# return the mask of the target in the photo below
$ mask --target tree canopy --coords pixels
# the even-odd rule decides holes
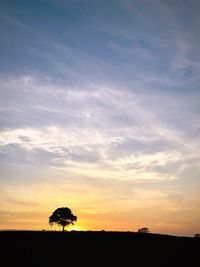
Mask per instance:
[[[73,215],[72,211],[68,208],[67,207],[64,207],[56,209],[53,213],[49,218],[49,223],[52,227],[53,224],[56,224],[62,226],[62,231],[64,231],[65,226],[67,226],[71,224],[73,225],[77,220],[77,216]]]

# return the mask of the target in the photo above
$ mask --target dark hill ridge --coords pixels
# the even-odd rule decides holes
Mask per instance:
[[[116,265],[127,266],[150,266],[198,266],[200,247],[200,238],[183,237],[155,234],[142,234],[131,232],[84,231],[64,232],[43,231],[39,232],[29,231],[2,231],[0,234],[1,253],[2,255],[1,259],[5,258],[7,264],[1,266],[65,266],[69,265],[98,266]]]

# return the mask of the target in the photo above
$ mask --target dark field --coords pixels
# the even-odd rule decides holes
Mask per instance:
[[[23,231],[0,231],[1,257],[2,266],[91,266],[186,266],[190,267],[195,266],[199,266],[200,244],[200,238],[180,237],[152,234],[141,234],[130,232],[70,232],[45,232]]]

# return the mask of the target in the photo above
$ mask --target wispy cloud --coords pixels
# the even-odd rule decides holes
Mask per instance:
[[[13,128],[2,129],[0,133],[0,143],[3,152],[8,152],[6,146],[14,145],[30,154],[27,164],[35,160],[35,155],[31,152],[36,151],[38,161],[43,158],[43,151],[49,153],[49,166],[59,170],[69,171],[76,174],[90,177],[132,180],[156,180],[180,178],[180,172],[182,172],[187,160],[198,157],[199,153],[195,147],[192,140],[182,133],[179,125],[169,117],[171,125],[163,119],[169,108],[168,104],[173,104],[170,108],[179,105],[179,112],[186,103],[179,100],[179,95],[175,93],[157,93],[154,100],[154,95],[139,93],[138,90],[133,91],[127,90],[123,91],[119,88],[92,84],[87,87],[77,88],[63,87],[41,82],[30,76],[24,76],[9,82],[11,88],[17,85],[14,90],[18,90],[22,102],[32,93],[32,106],[24,106],[22,115],[24,125]],[[39,121],[30,122],[28,117],[34,112]],[[153,104],[156,99],[157,106],[148,109],[148,103]],[[40,116],[45,116],[45,125],[41,125]],[[158,116],[157,108],[162,108],[163,116]],[[162,103],[163,96],[168,101],[166,107]],[[39,106],[37,102],[38,96],[40,100]],[[52,105],[46,105],[47,100]],[[185,116],[191,115],[185,112]],[[13,110],[9,111],[14,115]],[[178,116],[177,111],[174,115]]]
[[[14,28],[19,28],[25,30],[30,30],[30,28],[28,26],[18,19],[13,17],[14,16],[10,16],[9,14],[0,14],[0,20],[2,20],[10,24],[10,25],[16,27]]]

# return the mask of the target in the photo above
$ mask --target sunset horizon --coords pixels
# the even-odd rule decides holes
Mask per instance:
[[[142,227],[148,227],[151,233],[156,233],[180,236],[193,236],[200,231],[200,76],[199,32],[200,18],[200,2],[196,0],[176,1],[152,0],[148,1],[120,0],[99,1],[81,0],[21,0],[11,1],[1,0],[0,5],[0,56],[1,60],[0,67],[0,229],[37,230],[60,230],[59,226],[50,226],[48,220],[53,211],[61,207],[69,207],[77,217],[77,222],[65,230],[90,231],[131,231],[136,232]]]

